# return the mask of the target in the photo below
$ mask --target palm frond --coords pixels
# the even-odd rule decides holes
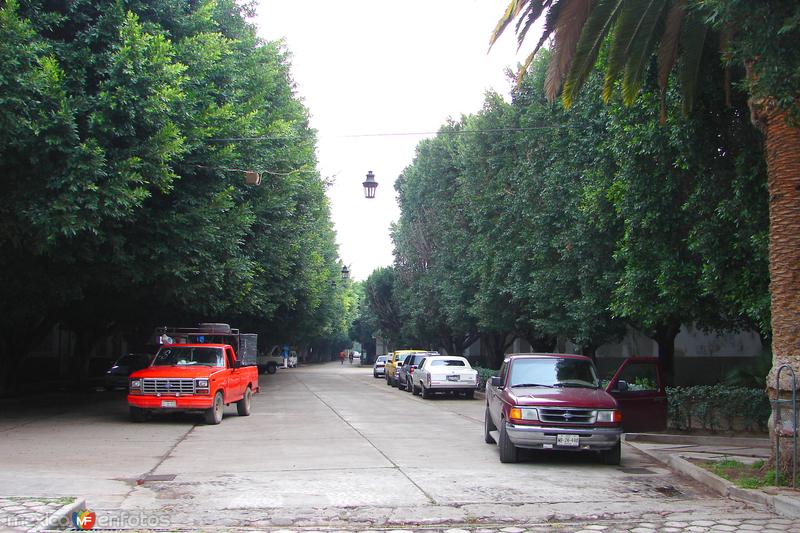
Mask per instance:
[[[504,31],[508,25],[521,11],[530,0],[510,0],[510,2],[497,24],[490,37],[489,50]],[[538,0],[534,0],[535,3]]]
[[[542,0],[542,1],[530,3],[527,7],[524,14],[520,17],[516,26],[516,32],[518,44],[518,50],[520,49],[525,39],[530,28],[539,18],[545,9],[549,7],[551,3],[551,0]]]
[[[570,106],[590,73],[594,67],[598,53],[620,10],[624,0],[600,0],[592,10],[582,30],[576,49],[573,61],[565,79],[562,100],[566,108]]]
[[[661,39],[657,56],[660,115],[660,123],[664,124],[666,121],[666,90],[670,72],[674,66],[677,59],[681,33],[681,29],[685,12],[686,0],[677,0],[670,9],[666,17],[665,26]]]
[[[620,75],[629,60],[632,49],[636,46],[636,40],[648,39],[640,32],[653,3],[661,0],[625,0],[622,10],[617,19],[613,32],[613,38],[609,55],[603,91],[603,97],[606,102],[610,99],[613,88]]]
[[[683,111],[687,114],[692,110],[697,92],[700,66],[703,54],[703,50],[708,30],[708,26],[695,16],[690,14],[686,16],[681,39],[682,44],[681,57],[679,64],[679,76],[681,85],[683,105]]]
[[[545,15],[545,22],[540,40],[538,42],[530,56],[534,56],[550,36],[554,33],[557,26],[557,22],[562,8],[566,2],[560,0],[559,2],[552,4]]]
[[[545,83],[545,95],[550,101],[554,101],[562,84],[563,79],[573,60],[578,41],[591,9],[592,0],[561,0],[558,5],[563,5],[560,11],[556,25],[553,52],[550,58]]]
[[[656,33],[658,26],[661,21],[667,6],[667,0],[651,0],[645,11],[642,15],[636,30],[636,37],[629,48],[624,73],[622,85],[623,102],[627,105],[631,105],[635,101],[640,89],[645,70],[652,55],[653,47],[656,40]]]

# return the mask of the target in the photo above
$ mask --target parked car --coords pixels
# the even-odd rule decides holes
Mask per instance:
[[[406,356],[401,367],[397,370],[398,382],[398,388],[401,390],[405,390],[408,392],[412,392],[411,378],[414,372],[422,361],[428,356],[439,355],[439,352],[422,352],[420,353],[412,353]]]
[[[474,393],[480,382],[477,371],[471,367],[466,358],[458,356],[445,356],[438,355],[426,357],[412,375],[412,394],[421,394],[423,398],[430,398],[435,392],[464,393],[467,398],[474,398]]]
[[[104,387],[109,390],[117,388],[128,388],[128,382],[130,374],[134,372],[149,366],[154,356],[148,353],[130,353],[120,357],[114,363],[106,372],[104,378]]]
[[[376,359],[373,365],[373,374],[374,378],[378,378],[385,375],[385,365],[389,355],[379,355]]]
[[[517,462],[519,448],[572,450],[598,452],[605,464],[620,464],[623,421],[630,415],[630,422],[625,422],[625,430],[632,431],[663,429],[666,424],[666,398],[657,358],[627,358],[603,391],[592,360],[584,356],[565,354],[518,354],[509,357],[504,361],[498,374],[487,383],[484,436],[486,443],[498,443],[501,463]],[[623,377],[632,378],[637,385],[631,387]]]
[[[402,365],[403,361],[408,354],[416,352],[422,352],[425,350],[399,350],[394,352],[390,352],[385,367],[385,375],[388,386],[398,386],[397,377],[397,371]]]

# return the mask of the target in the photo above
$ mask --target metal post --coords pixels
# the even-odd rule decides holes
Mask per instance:
[[[792,418],[791,427],[793,446],[792,469],[792,487],[796,489],[797,457],[798,438],[797,423],[797,387],[796,374],[793,368],[789,364],[784,364],[778,368],[776,375],[776,398],[773,402],[775,406],[776,444],[776,462],[775,466],[776,476],[776,485],[779,484],[780,467],[781,463],[780,446],[780,442],[783,431],[783,425],[781,417],[782,406],[791,402],[792,410]],[[791,400],[784,400],[780,399],[780,378],[782,373],[786,368],[790,373],[792,385],[792,395]]]

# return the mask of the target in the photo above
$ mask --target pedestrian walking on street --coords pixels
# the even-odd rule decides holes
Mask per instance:
[[[345,355],[344,351],[341,351],[339,355],[340,360],[340,364],[343,365],[343,360],[344,362]]]
[[[353,360],[353,354],[352,351],[349,355],[349,361],[352,366]]]

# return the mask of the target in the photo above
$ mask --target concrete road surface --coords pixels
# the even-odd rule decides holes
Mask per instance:
[[[76,395],[45,395],[38,398],[0,402],[0,496],[31,497],[80,496],[98,516],[98,527],[174,529],[308,527],[366,528],[371,527],[476,526],[523,524],[576,524],[622,524],[646,521],[684,521],[716,519],[772,519],[774,515],[717,496],[696,483],[676,475],[625,445],[621,467],[603,466],[591,455],[526,453],[523,462],[513,465],[500,464],[496,447],[482,442],[484,401],[459,398],[422,399],[386,386],[384,380],[372,378],[371,369],[336,363],[283,370],[264,377],[250,417],[237,417],[235,406],[227,407],[222,425],[206,427],[198,416],[174,414],[139,424],[129,422],[123,392]]]

